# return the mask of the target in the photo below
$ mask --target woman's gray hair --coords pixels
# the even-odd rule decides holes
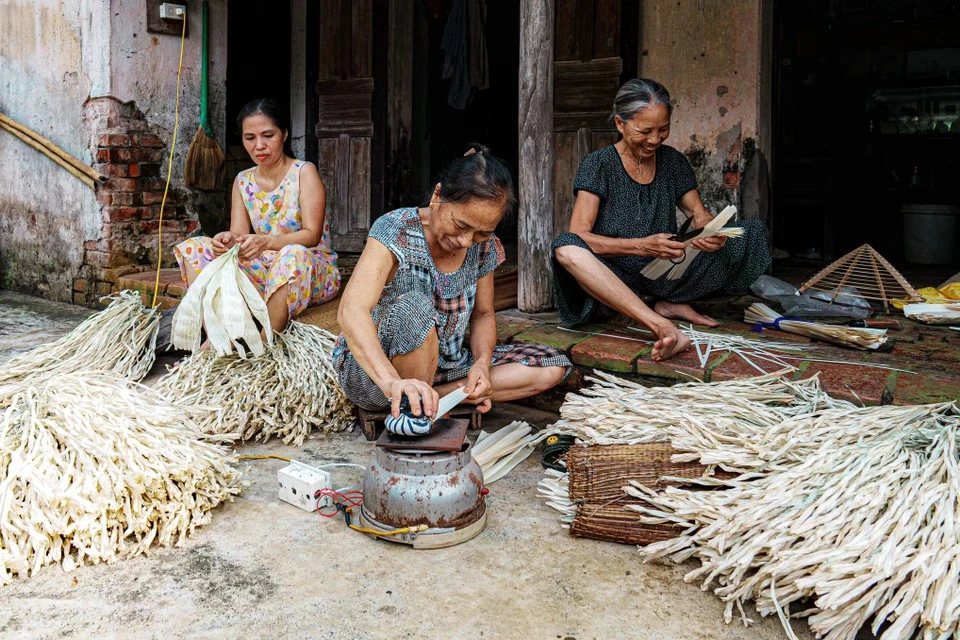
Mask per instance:
[[[668,114],[672,115],[673,104],[668,91],[663,85],[651,79],[638,78],[626,82],[618,91],[614,100],[613,115],[618,116],[625,122],[631,120],[638,112],[655,104],[660,104],[667,108]]]

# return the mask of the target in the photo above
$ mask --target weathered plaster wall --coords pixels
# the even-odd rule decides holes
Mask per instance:
[[[0,111],[36,130],[82,160],[91,162],[90,134],[82,125],[84,102],[92,91],[109,89],[109,31],[108,0],[3,0],[0,4]],[[0,184],[0,286],[40,294],[59,300],[70,300],[72,278],[83,262],[84,242],[96,237],[100,224],[98,203],[93,191],[41,154],[4,131],[0,131],[0,164],[4,172]]]
[[[133,101],[144,116],[152,132],[168,143],[172,140],[175,113],[177,68],[180,52],[180,37],[148,33],[144,0],[112,0],[110,49],[113,69],[111,95],[123,102]],[[179,133],[175,151],[172,188],[183,189],[183,166],[189,146],[198,128],[201,80],[201,1],[195,0],[188,3],[189,34],[185,42],[181,78]],[[211,127],[222,149],[225,142],[226,67],[227,41],[227,0],[210,0],[210,33],[209,97]],[[187,212],[204,225],[205,220],[215,220],[223,206],[222,194],[184,190]],[[167,164],[165,160],[160,175],[166,176]],[[168,260],[171,253],[165,251]]]
[[[762,60],[761,28],[767,3],[760,0],[745,0],[741,2],[718,2],[706,0],[646,0],[642,5],[640,52],[640,75],[663,82],[676,102],[670,144],[685,152],[693,164],[699,178],[701,195],[708,208],[717,211],[727,204],[737,204],[745,217],[764,217],[765,211],[761,205],[761,180],[765,185],[768,141],[759,137],[766,129],[764,118],[767,73]]]
[[[147,33],[145,0],[0,0],[0,109],[111,176],[113,184],[99,190],[99,196],[41,154],[0,131],[0,162],[5,172],[0,184],[0,286],[69,301],[74,288],[82,290],[86,280],[98,282],[97,291],[88,291],[88,298],[104,292],[105,267],[127,269],[147,268],[156,255],[156,211],[146,199],[153,196],[167,169],[166,156],[172,141],[180,37]],[[196,228],[196,220],[220,218],[223,206],[223,194],[194,192],[183,188],[183,162],[199,121],[201,27],[199,2],[191,2],[189,34],[184,47],[179,135],[175,149],[172,189],[177,210],[171,212],[171,240]],[[212,130],[223,145],[225,124],[226,36],[227,0],[210,1],[210,93]],[[128,118],[113,123],[97,101],[104,99],[131,105],[125,112],[135,113],[137,135],[128,151],[104,151],[103,137],[129,125]],[[104,257],[95,254],[136,245],[142,250]],[[125,192],[122,213],[111,193]],[[170,265],[172,245],[165,245],[164,262]],[[153,141],[148,149],[138,149],[141,138]],[[118,213],[124,216],[124,226],[116,226]],[[162,165],[150,164],[160,161],[159,143],[163,144]],[[112,155],[123,156],[118,164]]]

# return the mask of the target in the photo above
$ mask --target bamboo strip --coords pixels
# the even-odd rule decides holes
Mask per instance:
[[[4,122],[0,122],[0,127],[7,131],[29,146],[46,155],[52,160],[70,173],[82,182],[92,190],[96,190],[93,178],[85,174],[59,156],[51,152],[32,138],[22,133],[18,130],[8,126]]]
[[[0,123],[6,124],[9,127],[17,130],[41,144],[42,146],[76,168],[78,170],[91,178],[94,182],[104,183],[108,181],[108,177],[98,172],[82,161],[66,151],[61,147],[41,134],[18,122],[5,114],[0,113]]]

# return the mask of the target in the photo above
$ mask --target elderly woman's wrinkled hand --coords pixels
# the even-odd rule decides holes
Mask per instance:
[[[649,257],[668,259],[675,259],[680,258],[684,255],[686,244],[670,239],[675,237],[668,233],[660,233],[640,239],[640,250],[639,255]]]
[[[712,236],[695,240],[691,243],[691,246],[702,251],[711,253],[723,249],[728,238],[720,236]]]
[[[391,414],[396,418],[400,416],[402,398],[406,397],[409,403],[411,413],[417,417],[424,415],[430,418],[435,417],[439,402],[439,395],[432,387],[423,381],[415,378],[409,379],[397,379],[390,382],[386,389],[382,389],[391,403]]]
[[[240,260],[250,261],[260,256],[268,249],[271,238],[266,235],[253,233],[244,235],[240,237],[241,242],[239,253]]]
[[[489,376],[489,367],[478,362],[473,365],[469,371],[463,390],[468,394],[466,402],[475,404],[480,413],[486,413],[492,407],[491,396],[493,392],[493,388]]]

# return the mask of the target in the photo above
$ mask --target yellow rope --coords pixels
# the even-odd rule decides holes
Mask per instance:
[[[239,456],[237,460],[253,460],[272,459],[276,459],[289,462],[293,462],[291,458],[270,454],[272,455],[261,455]]]
[[[175,120],[172,139],[168,161],[168,171],[158,219],[158,253],[155,283],[151,307],[155,307],[157,303],[163,249],[162,240],[162,229],[164,209],[172,176],[173,161],[178,130],[181,86],[181,77],[187,19],[186,9],[184,9],[183,18],[183,24],[181,36],[177,80],[175,111]]]

